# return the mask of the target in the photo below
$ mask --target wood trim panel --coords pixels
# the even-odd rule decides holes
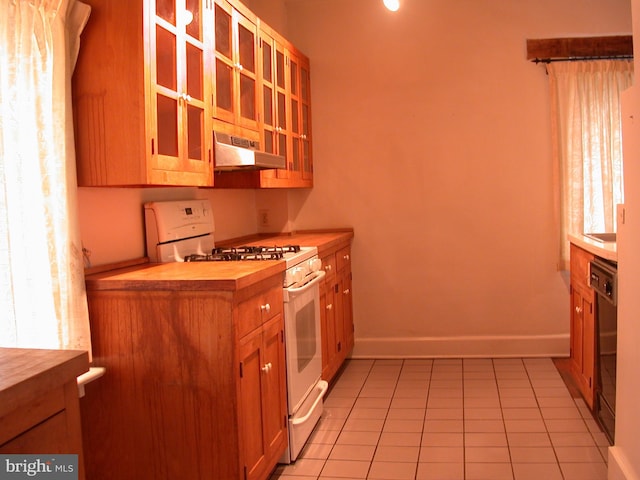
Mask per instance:
[[[622,56],[623,57],[633,56],[633,38],[630,34],[620,36],[585,37],[569,38],[537,39],[527,39],[527,60],[542,60],[581,58],[614,57]]]

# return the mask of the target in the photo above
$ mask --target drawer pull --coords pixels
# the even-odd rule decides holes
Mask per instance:
[[[343,257],[344,260],[349,261],[350,257],[348,254],[345,254]]]
[[[269,313],[271,309],[270,304],[266,303],[268,304],[262,305],[260,306],[260,310],[264,312]]]
[[[332,267],[331,265],[327,265],[326,264],[325,269],[327,272],[331,271]]]
[[[328,304],[327,306],[326,304],[326,309],[328,310],[332,310],[333,306],[332,304]]]

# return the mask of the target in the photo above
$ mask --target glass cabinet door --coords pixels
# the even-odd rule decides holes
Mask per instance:
[[[261,28],[260,35],[261,81],[262,89],[261,108],[262,117],[260,123],[262,145],[265,152],[284,156],[286,166],[287,150],[287,131],[286,70],[285,51],[283,46],[277,42],[268,32]],[[261,176],[271,178],[288,178],[288,172],[286,167],[281,169],[263,171]]]
[[[294,173],[295,177],[301,177],[301,163],[302,143],[301,134],[302,130],[300,110],[300,68],[298,60],[295,56],[291,55],[290,60],[289,72],[290,76],[290,103],[291,125],[291,137],[292,141],[291,156],[291,165],[290,170]]]
[[[313,165],[311,153],[311,137],[310,76],[308,59],[294,51],[288,51],[289,59],[289,66],[288,70],[289,80],[288,88],[289,92],[290,138],[291,146],[289,167],[290,171],[290,178],[300,181],[299,185],[311,186],[313,178]]]
[[[257,29],[256,22],[246,17],[224,0],[216,0],[214,10],[215,48],[215,83],[216,87],[214,117],[229,123],[244,126],[258,131],[258,86]]]
[[[229,122],[233,122],[235,114],[234,109],[234,68],[233,41],[233,20],[231,7],[225,2],[223,3],[216,3],[214,8],[215,50],[215,107],[214,116],[221,119]]]
[[[155,5],[155,57],[155,67],[152,78],[155,103],[158,164],[158,169],[191,172],[202,172],[207,171],[208,154],[204,132],[206,123],[205,48],[205,40],[203,30],[203,0],[156,0]]]
[[[273,41],[267,34],[261,34],[260,42],[260,46],[262,73],[262,108],[261,141],[264,151],[272,154],[276,152],[275,135],[275,99],[274,52]]]
[[[291,168],[290,161],[291,157],[288,145],[289,136],[288,117],[288,102],[287,81],[288,77],[287,72],[287,59],[285,49],[283,46],[276,44],[276,59],[275,63],[276,71],[276,135],[277,153],[285,157],[285,161],[286,169],[279,169],[276,175],[280,178],[288,178],[288,173]]]
[[[237,68],[239,87],[239,116],[240,124],[256,129],[257,125],[257,95],[256,87],[257,83],[256,40],[256,26],[239,13],[233,12],[237,18],[237,41],[238,47],[237,60]]]
[[[301,64],[300,73],[300,93],[301,119],[302,173],[303,179],[312,179],[313,169],[311,154],[311,128],[310,81],[310,74],[308,65]]]
[[[179,157],[178,143],[179,133],[178,85],[177,56],[177,37],[175,32],[163,27],[160,23],[156,27],[156,73],[157,153],[164,156]],[[162,14],[175,21],[175,7],[171,11],[167,8],[162,9]],[[164,2],[158,1],[157,7],[164,3],[175,3],[167,0]]]
[[[205,133],[204,129],[205,125],[204,64],[201,0],[186,0],[186,7],[184,13],[184,20],[186,32],[185,41],[185,84],[183,88],[185,92],[183,97],[186,108],[186,114],[184,114],[187,158],[192,160],[207,161],[207,153],[204,146]]]

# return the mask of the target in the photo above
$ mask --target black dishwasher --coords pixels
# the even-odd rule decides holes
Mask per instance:
[[[609,441],[613,446],[615,435],[616,370],[617,332],[617,263],[596,257],[590,264],[590,284],[597,294],[596,305],[596,314],[597,364],[596,369],[598,381],[597,390],[596,415]]]

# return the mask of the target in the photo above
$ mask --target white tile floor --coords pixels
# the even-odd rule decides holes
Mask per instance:
[[[418,480],[606,480],[608,442],[582,400],[572,398],[551,359],[437,359],[429,360],[350,360],[326,397],[324,414],[301,456],[294,464],[277,467],[271,480],[343,480],[347,479]]]

